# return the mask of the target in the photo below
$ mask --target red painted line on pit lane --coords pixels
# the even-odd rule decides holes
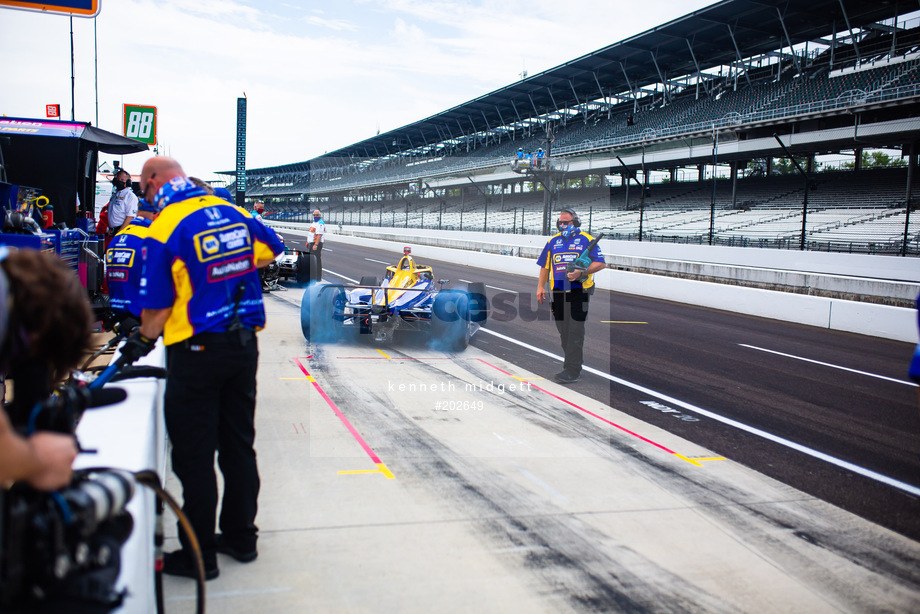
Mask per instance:
[[[591,416],[662,450],[673,455],[680,456],[675,452],[664,446],[611,421],[572,402],[534,384],[530,383],[529,386],[547,394],[573,407],[578,410]],[[481,362],[513,378],[516,376],[488,362],[483,359],[479,358]]]
[[[343,356],[335,358],[341,360],[451,360],[451,357],[395,357],[373,356],[356,356],[354,357]]]
[[[293,358],[296,363],[315,388],[343,423],[347,429],[370,457],[375,464],[383,463],[380,459],[361,436],[336,405],[310,374],[299,358]]]

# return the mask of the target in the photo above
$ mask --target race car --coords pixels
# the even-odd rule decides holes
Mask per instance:
[[[275,262],[278,266],[278,274],[279,278],[284,279],[294,278],[299,284],[305,282],[308,275],[306,254],[295,249],[286,246],[284,251],[276,257]]]
[[[358,285],[333,284],[323,281],[311,283],[305,292],[301,306],[301,319],[303,334],[308,341],[324,343],[365,335],[379,343],[390,342],[397,331],[413,331],[427,335],[432,348],[458,352],[466,348],[472,335],[487,319],[488,309],[483,283],[470,283],[464,288],[444,288],[449,280],[435,280],[431,267],[418,265],[411,255],[411,248],[405,247],[403,256],[395,266],[388,266],[383,280],[370,276],[362,277]]]

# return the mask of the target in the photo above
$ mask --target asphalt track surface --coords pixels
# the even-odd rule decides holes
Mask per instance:
[[[600,290],[592,297],[585,350],[585,372],[572,389],[640,420],[702,446],[786,484],[916,540],[920,540],[920,417],[917,388],[905,375],[913,349],[909,344]],[[447,288],[471,280],[485,283],[491,309],[489,322],[473,336],[472,345],[548,379],[561,369],[559,340],[547,306],[535,303],[537,266],[531,278],[419,258],[433,267],[436,278],[450,280]],[[401,252],[354,246],[332,240],[323,251],[324,278],[330,282],[354,283],[364,275],[382,276],[387,265],[396,263]],[[303,236],[286,234],[287,245],[302,245]],[[396,344],[413,342],[397,338]]]

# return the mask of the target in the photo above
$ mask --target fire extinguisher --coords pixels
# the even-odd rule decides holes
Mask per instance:
[[[42,221],[41,226],[44,229],[48,229],[52,227],[54,223],[53,207],[46,196],[40,196],[37,200],[37,205],[41,214]]]

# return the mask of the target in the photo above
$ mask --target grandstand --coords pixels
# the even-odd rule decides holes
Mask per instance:
[[[920,15],[897,3],[850,0],[725,0],[417,122],[307,161],[247,171],[247,197],[265,199],[268,218],[297,219],[319,206],[330,224],[545,233],[544,211],[549,205],[577,207],[590,229],[616,239],[914,255],[920,255],[920,220],[913,191],[920,130]],[[510,162],[518,148],[533,152],[542,147],[569,169],[550,198],[535,176],[511,172]],[[893,163],[883,168],[863,164],[866,149],[894,150]],[[794,154],[808,177],[778,161]],[[849,168],[821,163],[827,158],[850,159]]]

